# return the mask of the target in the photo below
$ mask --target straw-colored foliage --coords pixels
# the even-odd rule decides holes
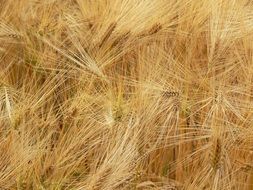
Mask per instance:
[[[0,0],[0,190],[154,190],[253,190],[253,2],[248,0]]]

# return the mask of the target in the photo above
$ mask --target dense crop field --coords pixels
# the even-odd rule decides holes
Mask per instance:
[[[0,190],[7,190],[241,190],[253,190],[253,2],[246,0],[0,0]]]

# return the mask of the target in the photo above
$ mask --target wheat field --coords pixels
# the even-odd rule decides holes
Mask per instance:
[[[253,190],[253,2],[249,0],[0,0],[0,190]]]

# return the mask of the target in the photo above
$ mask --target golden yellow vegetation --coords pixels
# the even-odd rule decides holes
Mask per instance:
[[[0,0],[0,190],[154,190],[253,190],[253,2],[248,0]]]

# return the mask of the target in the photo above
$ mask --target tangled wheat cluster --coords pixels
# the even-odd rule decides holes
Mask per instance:
[[[253,190],[253,18],[253,3],[249,0],[0,0],[0,190],[173,190]]]

